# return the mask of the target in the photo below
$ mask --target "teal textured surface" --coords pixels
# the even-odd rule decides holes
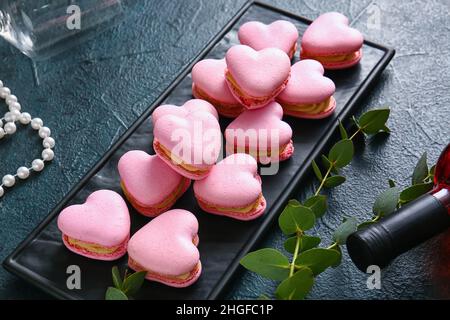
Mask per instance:
[[[16,93],[25,109],[34,115],[42,118],[52,129],[57,142],[55,161],[39,175],[19,184],[0,201],[0,259],[4,259],[17,245],[49,212],[151,102],[155,100],[181,70],[227,22],[245,1],[205,1],[168,1],[125,2],[126,20],[118,26],[95,39],[49,61],[32,64],[30,60],[2,41],[0,45],[0,79]],[[363,105],[363,109],[386,104],[393,107],[390,126],[394,131],[387,140],[373,139],[366,148],[358,151],[353,165],[346,170],[347,183],[330,194],[331,203],[329,213],[314,230],[326,240],[345,214],[366,218],[375,195],[386,187],[388,178],[393,178],[403,185],[409,183],[412,169],[422,151],[428,151],[431,161],[435,160],[449,138],[450,98],[447,91],[450,79],[448,3],[413,2],[407,6],[387,1],[378,1],[376,7],[379,11],[379,28],[373,25],[373,2],[366,2],[280,1],[270,3],[312,19],[322,12],[335,10],[344,13],[367,38],[397,48],[397,55]],[[436,277],[436,266],[450,263],[441,236],[403,256],[383,273],[383,290],[368,290],[365,285],[366,277],[354,267],[346,255],[343,266],[328,271],[319,277],[310,298],[442,298],[450,291],[441,285],[449,284],[450,278]],[[27,130],[20,130],[14,137],[1,142],[0,176],[8,173],[24,161],[30,161],[39,155],[38,138]],[[237,299],[256,298],[262,293],[272,293],[276,284],[245,271],[231,289],[228,297]],[[1,269],[0,274],[0,298],[45,298],[44,293]],[[282,247],[283,237],[275,228],[263,245]],[[311,191],[312,183],[301,187],[300,199]]]

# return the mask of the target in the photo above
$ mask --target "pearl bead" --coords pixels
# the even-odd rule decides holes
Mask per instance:
[[[21,114],[20,110],[16,109],[15,109],[11,111],[10,111],[14,118],[14,121],[18,120],[21,115]]]
[[[3,128],[0,128],[0,139],[2,139],[6,134]]]
[[[49,137],[51,133],[51,130],[47,127],[41,127],[39,130],[39,136],[43,139]]]
[[[4,194],[4,190],[1,186],[0,189],[0,199]]]
[[[45,165],[44,164],[43,160],[39,159],[35,159],[34,161],[33,159],[32,165],[32,169],[37,172],[38,172],[43,170]]]
[[[17,172],[17,176],[21,179],[27,179],[29,177],[30,173],[29,169],[26,167],[22,167],[18,168]]]
[[[0,90],[0,97],[4,99],[10,95],[11,93],[10,89],[7,87],[1,87]]]
[[[30,123],[31,121],[31,115],[28,113],[25,112],[21,114],[19,118],[20,123],[26,125]]]
[[[53,160],[54,156],[54,153],[52,149],[44,149],[41,154],[44,161],[49,161]]]
[[[0,128],[4,127],[3,126],[3,122],[0,118]]]
[[[18,100],[16,96],[14,95],[9,95],[6,99],[6,104],[9,105],[14,102],[17,102]]]
[[[14,186],[15,182],[15,177],[13,175],[7,174],[9,175],[5,175],[2,179],[2,183],[7,187],[11,187]]]
[[[10,112],[6,112],[4,116],[4,120],[7,122],[14,122],[16,120],[15,115],[14,113]]]
[[[43,141],[43,147],[46,148],[53,148],[55,145],[55,140],[51,137],[46,137]]]
[[[17,128],[16,127],[15,123],[11,122],[9,122],[5,124],[4,129],[5,133],[10,135],[15,133]]]
[[[9,110],[11,111],[16,110],[20,111],[21,110],[21,106],[20,103],[16,102],[11,102],[13,103],[9,104]]]
[[[0,87],[3,87],[3,83],[0,79]]]
[[[35,118],[31,120],[31,125],[33,129],[38,130],[43,126],[43,122],[42,119],[38,118]]]

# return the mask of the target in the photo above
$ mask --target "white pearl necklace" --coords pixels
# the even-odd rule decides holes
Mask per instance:
[[[43,126],[43,121],[39,118],[32,118],[30,114],[25,112],[21,112],[21,106],[16,96],[11,94],[11,90],[7,87],[3,87],[3,83],[0,79],[0,98],[3,98],[8,106],[9,111],[0,119],[0,140],[5,137],[13,135],[17,131],[16,121],[23,125],[31,124],[32,128],[37,131],[39,135],[43,140],[42,144],[44,148],[41,155],[43,159],[37,159],[33,160],[30,167],[22,166],[17,169],[16,174],[7,174],[0,180],[0,199],[5,193],[4,187],[12,188],[16,182],[16,178],[23,180],[27,179],[32,171],[39,172],[43,170],[45,166],[44,162],[51,161],[54,157],[54,153],[53,149],[55,145],[55,141],[51,136],[51,130],[47,127]]]

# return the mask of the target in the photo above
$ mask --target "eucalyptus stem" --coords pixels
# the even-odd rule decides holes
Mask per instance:
[[[331,249],[331,250],[336,248],[337,246],[338,248],[338,244],[339,243],[335,242],[328,247],[327,248],[327,249]]]
[[[330,174],[333,166],[331,163],[328,169],[319,186],[314,195],[316,196],[319,195],[320,192],[323,187],[326,180]]]
[[[298,255],[298,253],[300,248],[301,234],[297,232],[297,236],[295,249],[294,252],[290,266],[290,271],[289,275],[290,277],[293,276],[295,269],[295,262]]]
[[[363,128],[359,127],[358,126],[358,130],[349,138],[349,140],[353,140],[353,139],[357,134],[361,132]]]

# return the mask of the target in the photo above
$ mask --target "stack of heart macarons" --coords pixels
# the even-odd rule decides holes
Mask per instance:
[[[265,212],[266,204],[258,171],[258,164],[276,163],[289,159],[294,151],[291,126],[282,120],[284,115],[308,119],[321,119],[331,115],[336,107],[334,82],[323,75],[326,69],[348,68],[358,63],[362,56],[363,37],[358,31],[349,27],[347,17],[334,12],[321,15],[307,28],[301,40],[300,61],[291,66],[291,62],[297,51],[299,33],[291,22],[279,20],[268,25],[255,21],[247,22],[240,27],[238,35],[241,44],[230,48],[221,60],[208,59],[200,61],[192,69],[192,93],[195,98],[179,106],[165,104],[155,109],[152,115],[154,156],[139,150],[128,151],[120,159],[118,165],[121,188],[125,197],[137,212],[153,219],[130,238],[130,216],[127,204],[120,194],[109,190],[100,190],[91,194],[84,204],[68,206],[58,216],[58,226],[62,233],[63,242],[69,250],[89,258],[100,260],[115,260],[128,253],[128,266],[134,270],[147,272],[147,279],[175,287],[189,286],[199,278],[202,268],[198,248],[198,221],[194,214],[185,210],[171,209],[192,184],[198,207],[205,212],[244,221],[258,218]],[[228,156],[219,161],[222,152],[222,132],[218,121],[219,115],[233,119],[225,130],[226,151]]]

